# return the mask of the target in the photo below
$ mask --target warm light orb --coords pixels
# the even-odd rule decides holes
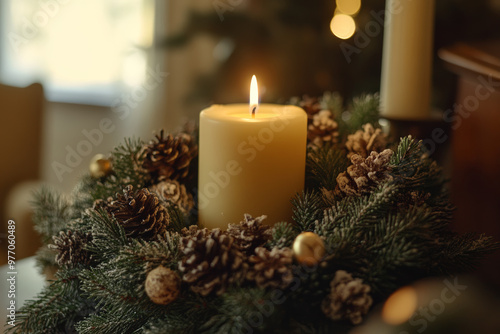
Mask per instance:
[[[343,14],[335,14],[330,24],[331,32],[337,37],[343,39],[347,39],[353,36],[356,29],[356,25],[354,20],[351,16]]]
[[[250,91],[250,110],[249,110],[252,115],[255,115],[257,111],[258,107],[259,100],[258,97],[258,87],[257,80],[255,75],[253,75],[251,80]]]
[[[336,0],[337,8],[337,10],[344,14],[349,15],[354,15],[358,13],[361,7],[361,0]]]
[[[417,306],[418,298],[416,290],[412,287],[403,287],[395,292],[388,298],[383,307],[382,312],[382,317],[385,322],[392,325],[398,325],[408,321],[413,314],[416,310]]]

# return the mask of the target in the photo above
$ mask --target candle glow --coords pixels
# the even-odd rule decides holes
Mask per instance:
[[[253,118],[257,112],[258,108],[258,102],[259,104],[258,97],[258,87],[257,80],[255,75],[253,75],[251,80],[250,91],[250,106],[249,111],[251,114]]]

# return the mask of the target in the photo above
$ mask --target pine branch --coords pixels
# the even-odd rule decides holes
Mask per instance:
[[[286,222],[279,222],[274,225],[272,231],[272,238],[269,242],[267,246],[271,249],[275,247],[283,248],[284,247],[292,247],[293,242],[297,235],[300,233],[296,227],[296,226]]]
[[[176,232],[180,233],[183,228],[191,225],[191,223],[189,219],[189,216],[184,214],[176,205],[170,205],[166,207],[166,208],[169,215],[169,224],[167,228],[170,231]]]
[[[200,327],[205,323],[213,316],[217,313],[217,302],[212,298],[207,299],[201,298],[197,295],[191,293],[187,293],[182,296],[181,295],[182,301],[173,303],[168,306],[168,312],[164,312],[159,317],[150,318],[148,322],[144,327],[144,334],[153,334],[176,333],[195,334],[200,333]],[[185,320],[189,318],[189,322]]]
[[[479,262],[484,256],[492,253],[500,249],[500,242],[495,241],[492,237],[488,237],[483,234],[479,235],[475,233],[468,233],[463,235],[450,235],[445,239],[441,240],[443,247],[437,252],[438,258],[435,258],[435,264],[433,268],[437,273],[446,275],[455,274],[461,272],[468,272],[476,269]]]
[[[343,100],[341,96],[338,92],[325,92],[320,99],[320,104],[322,109],[330,110],[333,114],[334,118],[339,124],[340,129],[344,128],[344,124],[342,124],[342,114],[344,110],[343,105]]]
[[[304,191],[301,195],[297,195],[292,199],[293,209],[293,219],[301,231],[312,231],[314,226],[315,221],[321,219],[323,214],[323,203],[322,196],[316,191],[313,190],[309,191]]]
[[[130,243],[130,239],[126,235],[125,231],[122,226],[118,223],[114,217],[111,217],[102,209],[98,211],[91,210],[90,209],[83,220],[89,225],[91,226],[92,235],[93,239],[90,245],[85,248],[91,252],[92,252],[97,260],[104,261],[114,258],[119,252],[122,247],[127,245]]]
[[[361,129],[362,125],[369,123],[373,125],[376,128],[380,127],[378,122],[380,117],[379,105],[380,107],[380,99],[378,94],[369,94],[367,95],[362,95],[353,99],[350,110],[351,110],[351,116],[347,124],[349,131],[349,133],[353,133],[357,130]]]
[[[338,149],[327,147],[322,147],[315,150],[309,150],[307,155],[306,166],[306,184],[308,188],[317,188],[321,187],[330,190],[334,190],[337,183],[336,179],[339,173],[345,170],[349,164],[349,161],[344,152]]]
[[[58,279],[52,283],[47,287],[33,300],[28,301],[18,312],[16,316],[16,326],[9,329],[13,333],[27,334],[30,333],[38,334],[61,333],[74,333],[74,324],[95,310],[92,303],[82,298],[77,277],[77,272],[80,268],[74,269],[62,269],[57,273]]]
[[[361,197],[347,197],[338,202],[331,208],[325,211],[322,220],[316,222],[314,232],[324,237],[327,254],[334,254],[335,259],[340,260],[345,264],[354,264],[353,259],[358,259],[363,262],[365,260],[364,256],[360,255],[360,247],[364,247],[362,238],[360,236],[366,228],[375,224],[392,209],[397,193],[398,188],[394,185],[389,184],[385,184],[377,188],[372,194]]]
[[[52,241],[52,236],[58,234],[62,229],[63,231],[72,218],[71,202],[58,193],[44,186],[40,191],[34,193],[34,199],[32,203],[34,210],[33,218],[35,230],[41,234],[43,243],[48,243]]]
[[[216,304],[217,310],[217,314],[210,318],[200,329],[203,333],[218,334],[236,333],[260,331],[274,327],[280,323],[280,305],[273,303],[270,294],[265,290],[257,288],[249,288],[245,289],[237,288],[228,291],[220,297],[220,303]],[[256,323],[254,318],[256,314],[260,314],[263,320]]]
[[[334,227],[351,227],[355,226],[364,227],[376,221],[381,217],[385,216],[393,206],[395,198],[399,189],[396,185],[388,183],[384,183],[369,194],[364,196],[349,196],[344,198],[330,209],[326,211],[322,221],[316,225],[315,231],[321,235],[328,235]]]
[[[171,268],[175,270],[180,255],[179,248],[179,234],[168,234],[156,241],[132,240],[129,244],[122,247],[116,256],[107,262],[103,262],[94,268],[89,268],[83,271],[79,275],[82,281],[82,289],[88,294],[90,298],[98,300],[102,303],[108,305],[119,305],[123,303],[135,305],[141,309],[153,311],[158,307],[149,300],[144,291],[144,283],[148,272],[160,265]]]
[[[149,176],[147,172],[141,168],[145,157],[143,140],[131,138],[126,138],[123,143],[117,146],[112,153],[113,168],[114,172],[118,177],[119,179],[126,180],[135,187],[139,188],[145,185],[149,180]]]
[[[390,164],[396,166],[400,165],[401,163],[405,161],[416,152],[420,150],[421,141],[418,142],[410,136],[401,138],[395,153],[391,157]]]
[[[175,269],[179,254],[179,235],[174,235],[166,235],[165,239],[149,242],[141,240],[134,240],[128,245],[121,248],[117,256],[106,262],[101,263],[97,267],[84,270],[79,274],[82,284],[82,289],[90,299],[98,301],[103,310],[78,324],[78,328],[81,333],[125,333],[137,331],[151,318],[159,317],[166,311],[165,307],[152,303],[146,294],[144,288],[147,273],[161,264]]]
[[[55,260],[56,254],[56,253],[53,249],[49,249],[47,245],[44,245],[38,249],[36,253],[36,266],[41,274],[42,273],[43,273],[46,268],[49,267],[58,267],[58,266]]]
[[[81,218],[83,214],[87,209],[92,207],[94,202],[94,198],[93,193],[96,191],[97,185],[99,181],[87,174],[82,177],[73,190],[71,194],[71,198],[73,198],[73,203],[72,207],[73,211],[73,218],[76,219]],[[104,200],[107,197],[103,197]]]
[[[81,321],[75,326],[79,334],[98,334],[121,333],[142,333],[141,327],[146,323],[149,318],[145,313],[137,313],[139,310],[135,307],[125,304],[112,308],[104,308],[101,312],[92,314],[87,318]]]
[[[391,174],[394,178],[394,182],[400,185],[407,192],[420,190],[428,192],[435,196],[440,195],[445,181],[442,176],[442,171],[435,161],[431,160],[426,153],[421,141],[416,142],[410,135],[401,139],[395,154],[391,158]]]
[[[124,142],[115,148],[112,153],[111,158],[113,166],[113,174],[102,181],[95,182],[94,189],[92,192],[93,200],[111,198],[117,193],[121,192],[126,185],[132,185],[136,190],[148,186],[150,182],[150,175],[142,167],[145,155],[144,144],[140,139],[134,139],[126,138]]]

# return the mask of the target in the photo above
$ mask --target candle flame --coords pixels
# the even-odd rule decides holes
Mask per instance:
[[[252,78],[250,88],[250,108],[249,110],[252,115],[252,117],[255,117],[255,115],[258,109],[258,102],[259,104],[258,97],[258,87],[257,80],[255,75],[253,75]]]

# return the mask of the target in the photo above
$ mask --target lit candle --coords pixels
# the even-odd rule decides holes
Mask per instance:
[[[435,0],[411,0],[386,0],[386,14],[382,68],[381,91],[381,112],[382,116],[394,119],[425,119],[430,117],[432,55]]]
[[[199,222],[203,227],[227,229],[228,223],[237,223],[242,220],[245,212],[254,216],[267,215],[266,224],[273,224],[280,221],[290,221],[292,214],[291,198],[297,193],[302,191],[304,186],[307,130],[307,117],[305,111],[299,107],[288,105],[258,104],[257,81],[252,77],[250,104],[214,105],[202,111],[200,115],[199,187],[198,191],[199,209]]]

